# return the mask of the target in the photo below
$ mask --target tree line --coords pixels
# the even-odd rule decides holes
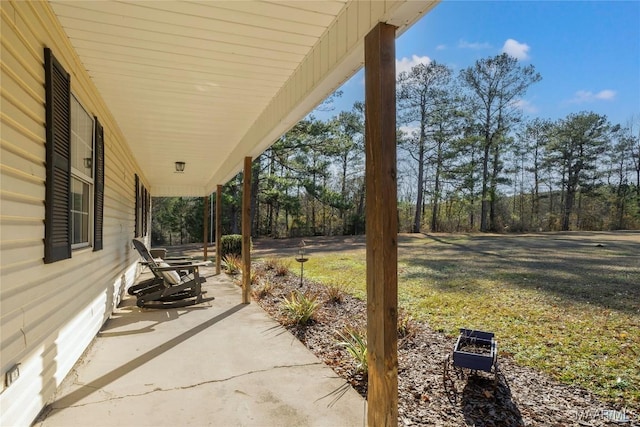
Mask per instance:
[[[612,124],[606,116],[589,111],[573,113],[556,120],[526,118],[521,107],[526,92],[542,78],[533,65],[522,65],[507,53],[478,60],[455,75],[452,69],[435,61],[417,65],[397,77],[398,206],[400,232],[533,231],[640,229],[640,115],[623,124]],[[254,161],[252,171],[252,235],[278,237],[365,233],[364,105],[357,101],[351,109],[324,120],[309,116],[297,124]],[[155,199],[153,205],[153,232],[155,241],[202,241],[203,199]],[[223,234],[239,233],[242,183],[242,172],[223,187]]]

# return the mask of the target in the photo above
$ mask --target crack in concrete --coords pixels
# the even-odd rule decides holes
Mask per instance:
[[[278,365],[264,369],[249,371],[236,375],[225,378],[209,380],[193,384],[165,389],[157,387],[152,390],[141,393],[110,397],[110,398],[97,401],[63,407],[50,408],[53,410],[62,410],[66,408],[75,408],[88,406],[102,403],[112,401],[124,399],[131,397],[138,397],[148,395],[157,392],[165,392],[195,388],[209,384],[220,383],[251,375],[280,369],[291,368],[299,368],[303,367],[323,365],[321,362],[311,362],[306,364]],[[82,386],[86,388],[90,386]]]

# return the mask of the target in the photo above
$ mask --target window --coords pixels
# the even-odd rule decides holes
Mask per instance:
[[[92,212],[93,170],[94,159],[93,152],[93,138],[94,134],[93,119],[80,104],[76,98],[72,95],[71,100],[71,212],[72,249],[91,245],[90,235]]]
[[[46,122],[46,185],[45,208],[45,264],[70,258],[72,248],[87,247],[93,244],[93,250],[102,250],[103,203],[104,194],[104,140],[103,129],[96,117],[92,118],[71,94],[70,76],[53,55],[50,49],[45,48]]]
[[[143,237],[147,235],[148,223],[148,218],[150,210],[150,204],[151,198],[149,193],[142,183],[141,183],[138,175],[136,173],[135,178],[135,237]]]

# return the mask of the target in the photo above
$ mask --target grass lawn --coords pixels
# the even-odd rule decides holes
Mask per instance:
[[[398,289],[399,306],[415,318],[427,321],[433,329],[455,336],[459,327],[495,332],[501,355],[513,357],[518,363],[544,371],[560,381],[589,389],[606,400],[636,409],[640,408],[640,233],[553,233],[529,235],[401,235],[399,240]],[[337,284],[358,297],[365,299],[365,250],[360,246],[313,252],[305,266],[305,276],[329,284]]]

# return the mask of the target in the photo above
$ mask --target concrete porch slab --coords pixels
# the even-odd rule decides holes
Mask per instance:
[[[200,270],[208,278],[203,288],[216,300],[190,307],[163,310],[139,309],[132,297],[127,297],[105,325],[83,357],[65,380],[48,408],[34,425],[41,427],[66,426],[364,426],[366,418],[366,402],[343,380],[255,304],[241,305],[241,290],[226,275],[213,276],[213,268]]]

